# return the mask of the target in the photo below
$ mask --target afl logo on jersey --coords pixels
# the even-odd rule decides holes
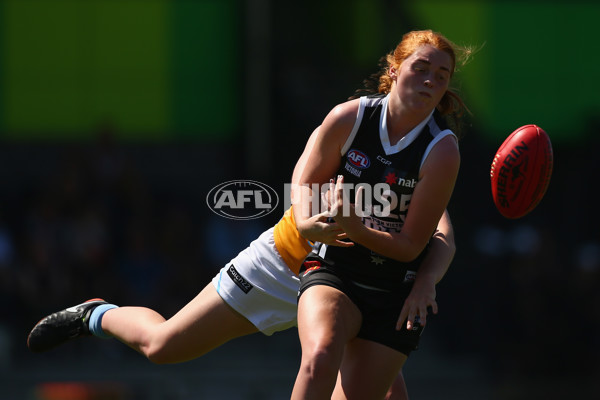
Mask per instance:
[[[352,149],[347,153],[347,157],[350,163],[356,167],[360,169],[365,169],[369,167],[370,165],[370,161],[366,154],[358,150]]]
[[[247,220],[259,218],[265,216],[274,211],[277,206],[279,201],[277,193],[269,186],[260,182],[249,180],[237,180],[219,184],[211,189],[206,198],[207,204],[214,213],[220,216],[231,219],[240,220]]]

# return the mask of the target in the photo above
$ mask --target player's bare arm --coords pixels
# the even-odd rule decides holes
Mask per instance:
[[[422,252],[433,233],[448,203],[454,187],[460,163],[460,157],[456,140],[450,136],[441,140],[435,145],[424,164],[421,171],[421,175],[411,200],[411,210],[407,216],[401,232],[397,233],[385,232],[370,228],[362,224],[359,217],[352,213],[348,215],[339,212],[335,218],[350,239],[378,253],[397,260],[405,262],[412,261]],[[339,177],[336,183],[337,198],[338,204],[349,201],[345,199],[342,191],[343,177]]]
[[[294,170],[295,183],[293,196],[298,207],[294,207],[294,215],[299,232],[304,236],[310,233],[308,219],[312,216],[310,212],[313,208],[312,202],[313,184],[319,185],[328,182],[338,169],[341,157],[341,149],[348,137],[355,123],[359,100],[354,100],[336,106],[325,118],[311,146],[307,145],[305,162]],[[315,198],[320,199],[320,194]]]
[[[438,314],[438,306],[436,300],[436,286],[442,279],[445,275],[454,257],[456,249],[454,238],[454,234],[449,215],[446,209],[439,222],[437,229],[430,241],[429,249],[425,258],[420,266],[412,289],[404,304],[397,322],[397,329],[400,330],[405,322],[408,330],[412,329],[416,316],[419,316],[419,322],[422,326],[426,325],[429,309],[434,314]]]

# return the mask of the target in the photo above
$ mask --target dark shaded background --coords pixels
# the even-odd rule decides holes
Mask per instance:
[[[206,205],[205,196],[214,185],[232,179],[257,179],[281,192],[309,134],[334,105],[347,99],[376,68],[378,58],[395,46],[403,32],[428,26],[426,9],[434,26],[444,2],[430,2],[430,8],[406,6],[394,1],[286,4],[266,1],[228,2],[237,15],[231,48],[239,52],[213,64],[224,75],[203,76],[194,83],[213,82],[207,92],[172,90],[169,107],[189,107],[188,114],[176,116],[158,133],[151,127],[139,128],[116,112],[75,128],[66,122],[65,131],[21,129],[10,116],[8,88],[3,92],[0,152],[0,399],[90,399],[287,398],[300,360],[296,331],[239,339],[201,359],[176,366],[154,366],[120,344],[104,341],[71,343],[56,351],[40,355],[30,354],[24,345],[28,331],[43,315],[98,295],[120,305],[147,305],[169,316],[190,300],[224,264],[279,218],[283,209],[256,221],[230,221],[213,215]],[[539,53],[513,30],[502,47],[494,44],[500,38],[478,20],[443,14],[445,25],[455,19],[460,40],[484,46],[465,72],[463,97],[475,113],[468,119],[461,145],[464,162],[449,210],[455,227],[458,250],[453,265],[438,290],[440,314],[430,320],[420,348],[404,367],[411,399],[535,399],[592,398],[598,391],[600,343],[600,239],[597,234],[594,189],[600,173],[595,159],[600,125],[596,97],[598,81],[584,72],[599,59],[589,44],[591,53],[568,52],[589,40],[585,35],[573,38],[564,31],[554,53]],[[560,98],[533,94],[532,115],[553,114],[545,127],[554,142],[555,168],[546,197],[530,215],[518,220],[504,220],[493,207],[489,187],[489,169],[495,150],[512,129],[532,121],[510,116],[528,105],[526,92],[502,100],[503,70],[485,63],[499,59],[516,69],[508,72],[513,86],[523,70],[523,86],[530,87],[532,78],[543,93],[555,93],[566,79],[573,91],[561,92]],[[571,132],[558,122],[556,104],[595,99],[578,114],[564,114],[579,129]],[[495,12],[494,2],[465,2],[456,8],[476,14]],[[524,60],[519,54],[498,54],[500,48],[512,47],[536,57]],[[186,20],[192,30],[208,22],[191,14]],[[494,104],[508,129],[494,125]],[[168,73],[184,81],[185,69],[171,68]],[[217,135],[220,120],[229,117],[227,132]],[[568,10],[596,10],[573,1]],[[15,3],[5,0],[2,10],[6,17]],[[483,77],[495,83],[477,81],[469,86],[466,79]],[[562,10],[566,3],[550,2],[551,9]],[[480,103],[481,86],[491,89]],[[536,2],[530,2],[522,12],[535,10]],[[59,2],[61,7],[75,6],[76,2]],[[212,2],[178,2],[187,6]],[[12,60],[2,59],[4,72]],[[184,50],[177,56],[185,66]],[[532,17],[531,24],[547,24]],[[131,0],[130,7],[145,7]]]

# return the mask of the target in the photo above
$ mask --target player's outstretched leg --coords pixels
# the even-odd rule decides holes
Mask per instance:
[[[234,338],[258,332],[258,328],[244,316],[233,309],[218,293],[214,285],[210,282],[197,296],[168,320],[155,311],[145,307],[117,307],[98,298],[50,315],[41,320],[32,330],[28,338],[28,347],[34,352],[43,352],[75,338],[91,335],[102,338],[115,338],[143,355],[153,362],[159,364],[167,364],[187,361],[198,357]]]
[[[38,322],[34,327],[30,333],[27,340],[27,344],[30,350],[34,352],[44,352],[70,340],[84,336],[92,335],[89,328],[90,316],[93,310],[102,305],[106,307],[111,307],[104,299],[95,298],[80,304],[49,315]]]

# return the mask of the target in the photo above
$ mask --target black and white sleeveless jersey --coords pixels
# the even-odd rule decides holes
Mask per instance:
[[[454,133],[447,128],[442,118],[435,111],[393,146],[389,141],[386,121],[388,96],[382,95],[374,95],[361,98],[356,122],[350,135],[342,150],[341,164],[337,174],[344,176],[344,181],[349,187],[349,195],[354,196],[354,189],[361,183],[366,184],[363,204],[357,204],[357,208],[364,211],[363,223],[369,227],[383,231],[397,232],[401,230],[409,208],[412,194],[418,182],[420,168],[433,146],[443,138]],[[382,289],[397,289],[398,281],[411,283],[424,256],[425,250],[415,261],[403,263],[373,252],[358,244],[348,249],[320,244],[315,251],[333,266],[338,266],[349,278],[358,283]]]

